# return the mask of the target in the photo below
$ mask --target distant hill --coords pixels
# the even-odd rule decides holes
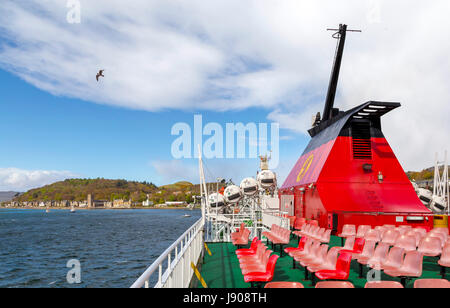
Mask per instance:
[[[193,196],[199,194],[200,190],[200,186],[186,181],[182,181],[172,184],[165,185],[158,187],[152,183],[121,180],[97,179],[66,179],[68,180],[58,182],[38,188],[30,190],[14,198],[14,201],[22,202],[29,201],[60,201],[64,200],[73,201],[82,201],[86,200],[88,194],[92,194],[95,200],[101,200],[110,201],[119,199],[128,200],[135,202],[141,202],[147,199],[147,194],[154,203],[154,204],[163,203],[167,201],[185,201],[190,203],[194,200]]]
[[[406,172],[407,175],[410,180],[420,181],[427,180],[432,180],[434,177],[434,167],[430,167],[426,169],[424,169],[421,171],[410,171]]]
[[[191,183],[186,181],[179,181],[181,182],[177,182],[177,183],[160,186],[159,189],[176,190],[185,190],[193,187],[195,185]]]
[[[10,201],[15,197],[21,194],[19,192],[9,191],[1,192],[0,190],[0,202],[9,201]]]
[[[146,194],[151,194],[158,190],[157,186],[152,183],[121,180],[95,179],[69,179],[58,182],[38,188],[30,190],[14,199],[16,201],[24,202],[25,201],[59,201],[63,200],[74,201],[81,201],[86,200],[88,194],[92,194],[96,200],[108,200],[120,199],[138,201],[142,201],[147,198]]]

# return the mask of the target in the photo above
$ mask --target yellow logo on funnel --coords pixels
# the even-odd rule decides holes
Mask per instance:
[[[299,173],[298,172],[297,181],[295,182],[300,182],[300,181],[307,173],[312,163],[314,156],[312,153],[305,161],[302,166]]]

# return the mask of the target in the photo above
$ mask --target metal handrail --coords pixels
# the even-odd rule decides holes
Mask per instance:
[[[201,230],[202,218],[201,218],[196,222],[186,231],[170,246],[161,254],[133,284],[130,288],[141,288],[147,284],[151,276],[156,270],[161,269],[163,263],[173,251],[177,248],[179,244],[183,242],[187,243],[186,237],[193,236],[191,233],[193,231],[198,227],[200,227],[196,230]],[[167,266],[170,268],[170,264]]]

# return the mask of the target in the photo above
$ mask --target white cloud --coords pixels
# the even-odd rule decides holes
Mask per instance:
[[[362,34],[349,34],[341,74],[336,107],[349,108],[371,99],[403,102],[403,107],[387,116],[383,122],[387,138],[406,169],[417,169],[431,163],[435,152],[450,147],[448,136],[450,129],[448,115],[450,110],[448,85],[450,81],[450,41],[444,37],[450,29],[450,22],[446,15],[450,8],[450,2],[443,0],[429,2],[407,0],[389,1],[382,0],[318,1],[221,0],[209,1],[200,0],[178,1],[147,0],[128,2],[116,0],[81,1],[81,24],[67,24],[65,1],[60,0],[41,1],[3,1],[0,11],[1,20],[8,20],[0,25],[0,36],[3,40],[0,49],[0,67],[9,70],[35,86],[55,94],[79,98],[99,103],[151,111],[164,109],[205,110],[243,110],[250,107],[262,107],[268,109],[268,119],[279,121],[282,127],[303,134],[310,125],[311,116],[322,109],[333,57],[335,42],[325,30],[342,22],[363,30]],[[97,84],[94,73],[104,67],[106,77]]]
[[[71,172],[67,171],[58,171],[36,170],[26,170],[15,168],[0,168],[0,191],[15,191],[24,192],[30,189],[40,187],[46,185],[69,178],[77,177],[77,175]]]

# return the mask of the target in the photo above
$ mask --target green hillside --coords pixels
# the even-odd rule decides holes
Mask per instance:
[[[59,201],[63,200],[74,201],[81,201],[86,200],[88,194],[92,194],[96,200],[109,200],[120,199],[137,201],[141,201],[145,200],[147,194],[155,193],[158,189],[153,183],[120,180],[94,179],[66,179],[68,180],[58,182],[38,188],[30,190],[13,200],[21,202],[26,201]]]

